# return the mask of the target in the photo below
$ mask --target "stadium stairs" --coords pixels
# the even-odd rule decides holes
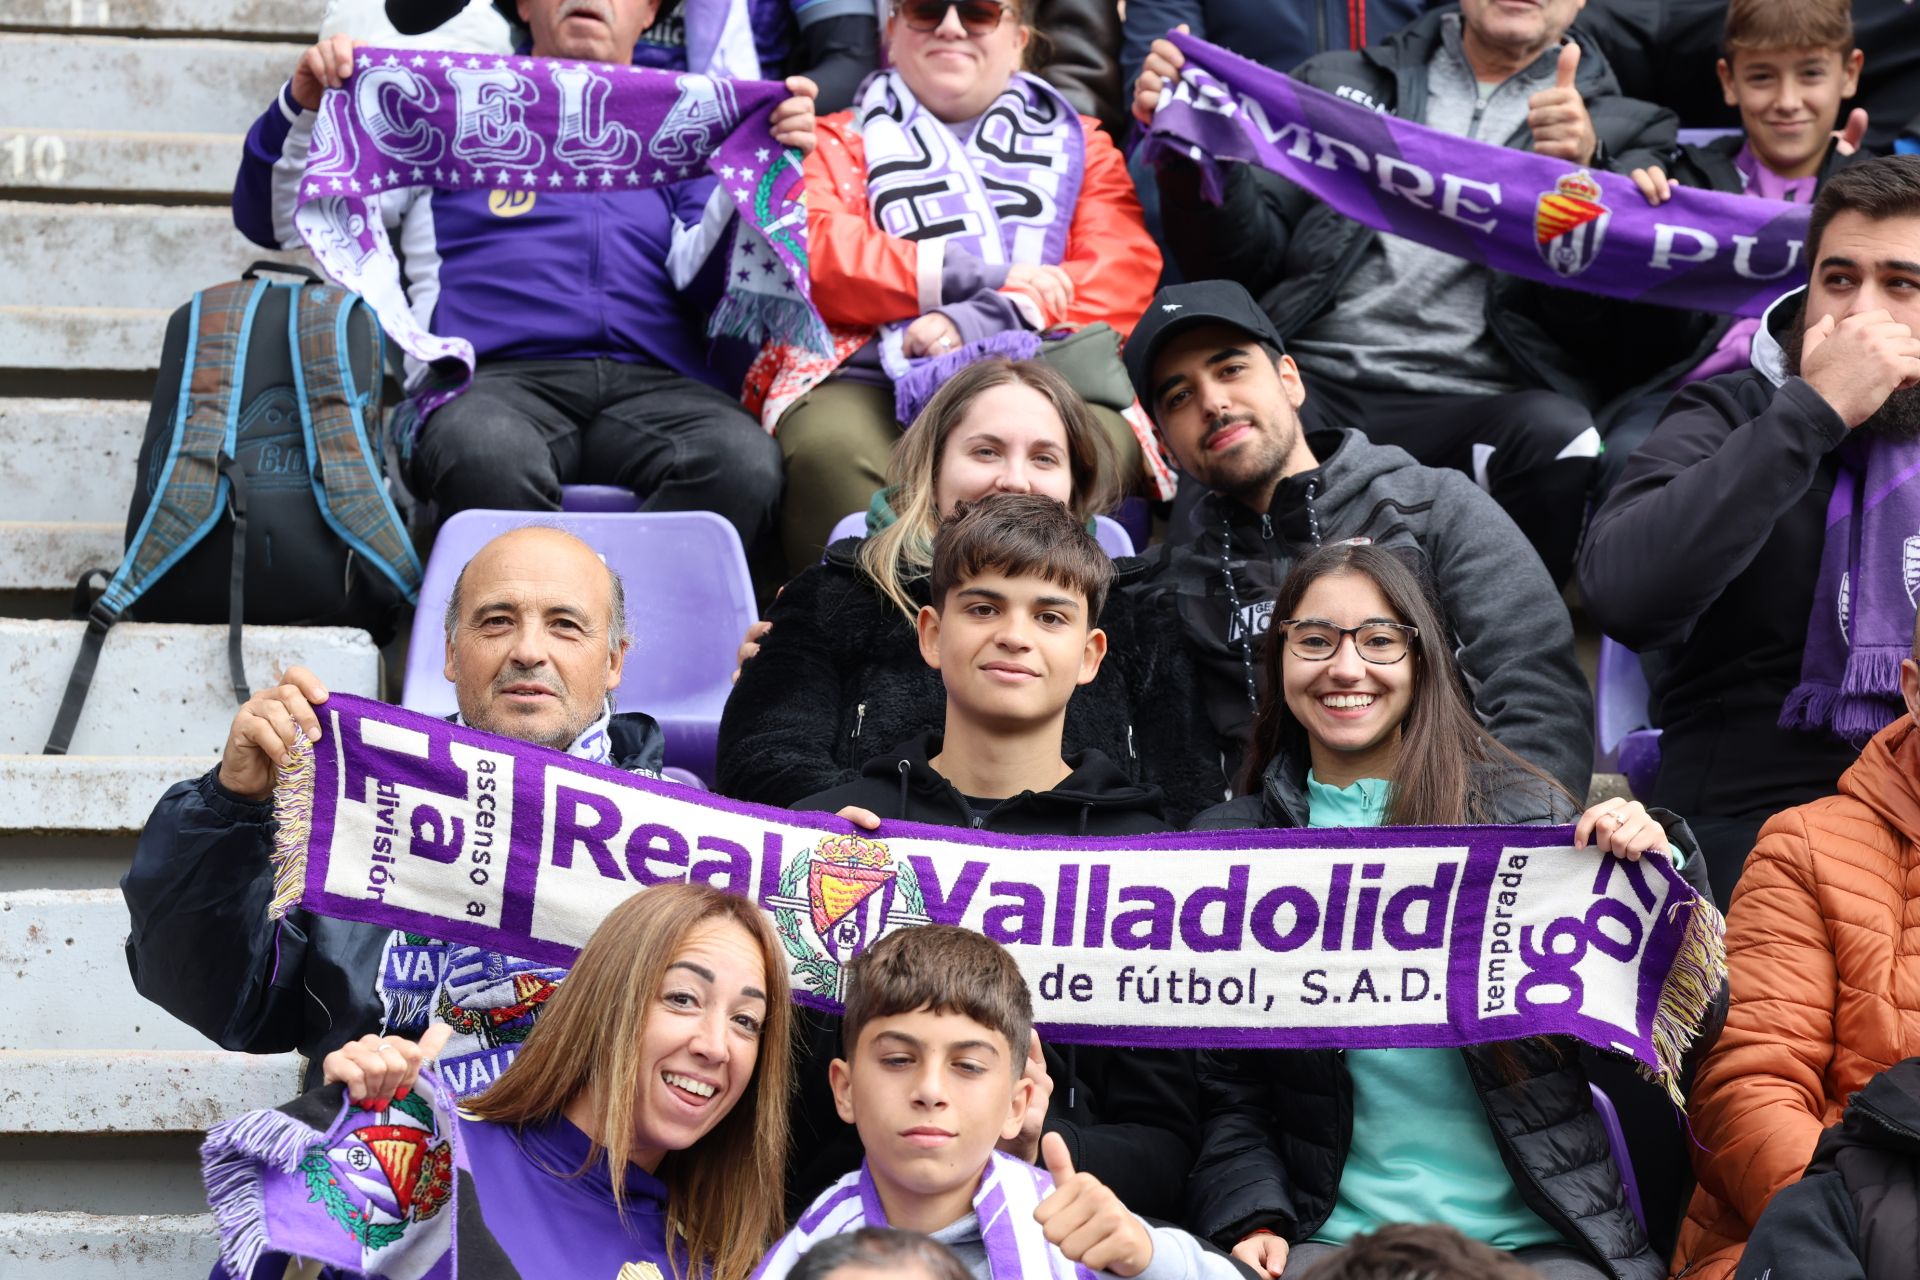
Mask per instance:
[[[117,887],[148,811],[171,782],[202,773],[215,758],[234,707],[225,679],[224,628],[125,624],[112,632],[70,756],[40,756],[81,632],[67,617],[73,584],[86,568],[115,565],[166,317],[196,290],[234,277],[262,253],[233,232],[226,203],[246,128],[272,96],[320,20],[320,0],[0,0],[0,671],[0,1057],[0,1275],[56,1280],[205,1277],[215,1246],[198,1176],[197,1146],[207,1124],[241,1110],[280,1103],[298,1090],[298,1059],[227,1054],[132,990],[123,953],[129,918]],[[295,658],[315,668],[332,689],[376,694],[380,655],[359,631],[249,628],[246,667],[258,686]]]

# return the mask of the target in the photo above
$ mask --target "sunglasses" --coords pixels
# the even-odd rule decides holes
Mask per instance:
[[[902,0],[894,6],[910,30],[925,33],[934,31],[942,24],[949,9],[957,9],[964,31],[971,36],[986,35],[997,29],[1008,12],[1008,8],[997,0]]]

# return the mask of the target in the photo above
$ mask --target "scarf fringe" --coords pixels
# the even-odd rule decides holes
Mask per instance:
[[[729,292],[724,294],[709,323],[708,335],[715,338],[731,337],[762,344],[769,343],[797,347],[816,355],[831,356],[834,342],[813,307],[798,297],[755,292]]]
[[[312,747],[304,738],[298,738],[291,749],[292,761],[278,772],[273,793],[273,812],[277,824],[270,859],[273,869],[273,894],[269,906],[269,919],[281,919],[299,900],[304,889],[314,806],[315,759]]]
[[[307,1152],[323,1136],[302,1122],[278,1110],[261,1110],[242,1115],[211,1127],[201,1149],[202,1176],[220,1239],[220,1261],[231,1276],[249,1277],[263,1256],[274,1249],[268,1237],[262,1168],[266,1166],[287,1174],[296,1170]]]
[[[1688,912],[1684,935],[1662,989],[1653,1022],[1652,1036],[1658,1069],[1636,1064],[1641,1075],[1664,1090],[1677,1108],[1686,1108],[1680,1082],[1685,1058],[1727,977],[1724,918],[1711,901],[1698,897],[1672,906],[1671,912]]]
[[[1037,358],[1042,345],[1038,336],[1024,329],[994,334],[939,356],[914,361],[906,373],[894,380],[896,420],[903,424],[911,424],[947,380],[972,363],[994,357],[1022,360]]]

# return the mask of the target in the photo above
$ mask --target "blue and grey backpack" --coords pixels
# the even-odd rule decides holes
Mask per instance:
[[[64,754],[72,739],[108,629],[121,620],[228,624],[229,675],[237,701],[245,702],[250,687],[239,647],[242,623],[358,627],[383,644],[392,635],[401,605],[416,598],[423,569],[386,488],[382,412],[383,337],[376,318],[363,300],[299,268],[257,262],[240,280],[203,290],[171,316],[129,513],[125,557],[97,598],[88,599],[105,569],[83,575],[74,605],[88,626],[45,753]],[[261,270],[305,277],[289,282],[263,280]]]

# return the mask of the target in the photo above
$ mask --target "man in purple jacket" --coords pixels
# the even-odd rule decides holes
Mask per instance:
[[[731,521],[749,549],[773,525],[782,484],[780,449],[737,401],[730,382],[710,362],[704,319],[718,297],[732,210],[713,177],[701,175],[670,185],[604,194],[412,188],[384,195],[379,206],[404,263],[411,306],[424,328],[471,342],[478,362],[471,387],[420,422],[407,450],[410,486],[445,516],[470,507],[557,511],[563,482],[605,483],[633,488],[647,510],[709,510]],[[300,247],[292,216],[321,95],[351,75],[353,41],[338,35],[306,51],[289,82],[249,133],[232,203],[237,227],[253,241],[271,247]],[[684,43],[664,62],[659,42],[642,40],[660,14],[659,0],[520,0],[533,55],[687,69]],[[772,118],[776,140],[811,151],[814,86],[796,76]],[[756,79],[760,71],[752,39],[719,39],[701,72]],[[700,0],[730,11],[744,0]]]

